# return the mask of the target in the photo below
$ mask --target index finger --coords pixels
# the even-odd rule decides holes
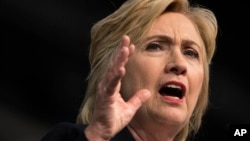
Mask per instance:
[[[100,84],[99,91],[100,89],[102,93],[103,92],[109,95],[113,95],[117,89],[118,93],[119,91],[119,84],[121,80],[121,79],[125,74],[125,65],[129,57],[133,51],[133,46],[131,49],[130,44],[130,39],[128,36],[124,35],[122,38],[122,42],[121,43],[117,48],[113,57],[111,60],[111,62],[109,62],[108,67],[106,74]]]

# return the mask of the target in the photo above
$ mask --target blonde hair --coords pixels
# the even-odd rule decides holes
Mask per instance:
[[[88,84],[84,100],[81,106],[77,119],[77,124],[88,124],[92,116],[96,94],[96,90],[98,83],[102,78],[105,71],[106,71],[107,65],[111,57],[119,43],[123,35],[128,35],[131,39],[131,43],[137,44],[145,35],[148,32],[156,18],[166,12],[177,12],[182,13],[188,17],[195,25],[201,37],[205,47],[204,66],[204,79],[201,92],[189,123],[178,134],[174,140],[177,141],[186,139],[189,133],[193,133],[197,132],[201,124],[202,119],[208,103],[209,65],[214,53],[216,44],[217,28],[217,21],[212,11],[208,9],[198,6],[190,6],[187,0],[127,0],[120,8],[110,15],[96,23],[91,30],[91,40],[89,56],[90,66],[91,66],[90,73],[87,79],[88,80]]]

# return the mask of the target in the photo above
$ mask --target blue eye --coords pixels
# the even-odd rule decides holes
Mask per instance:
[[[199,54],[194,50],[189,49],[185,51],[184,54],[193,58],[199,58]]]
[[[146,50],[149,51],[154,51],[162,49],[161,48],[161,46],[159,44],[155,43],[149,43],[151,44],[147,45]]]

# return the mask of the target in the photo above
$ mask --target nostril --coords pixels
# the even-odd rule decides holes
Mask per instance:
[[[186,65],[184,62],[180,63],[172,62],[167,64],[165,69],[167,69],[165,71],[169,73],[173,73],[177,75],[184,74],[185,74],[187,70]]]
[[[178,69],[176,67],[172,67],[170,70],[170,72],[178,72]]]
[[[178,74],[183,74],[187,71],[186,70],[184,67],[178,66],[177,65],[173,67],[170,69],[170,72],[174,73],[180,75]]]

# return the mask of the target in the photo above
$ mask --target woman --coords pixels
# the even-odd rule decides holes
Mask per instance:
[[[67,136],[72,140],[87,140],[91,141],[114,140],[159,141],[183,141],[187,139],[189,135],[197,132],[201,124],[202,117],[207,107],[208,99],[209,65],[213,56],[216,44],[217,26],[217,21],[212,11],[201,7],[192,7],[187,0],[127,0],[120,8],[110,15],[94,25],[91,31],[91,41],[89,58],[91,66],[91,71],[88,78],[88,85],[85,97],[77,119],[78,125],[63,125],[67,130]],[[56,133],[56,129],[48,134],[43,140],[62,133],[61,131]],[[72,136],[73,128],[77,130],[78,135]],[[61,129],[62,125],[56,128]]]

